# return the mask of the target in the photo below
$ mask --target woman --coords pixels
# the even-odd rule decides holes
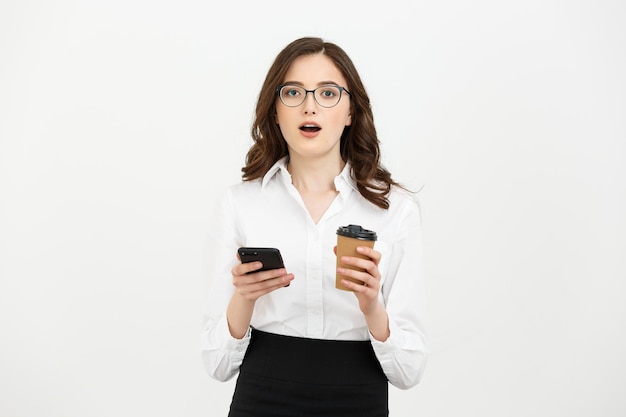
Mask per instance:
[[[352,61],[339,46],[313,37],[294,40],[278,54],[266,77],[258,99],[252,131],[253,144],[246,157],[242,183],[230,187],[220,201],[212,233],[211,270],[212,283],[202,334],[202,357],[210,376],[223,382],[239,374],[229,416],[388,416],[388,382],[404,390],[418,384],[424,370],[427,354],[423,322],[423,275],[418,204],[411,194],[395,182],[380,162],[380,150],[368,96]],[[362,270],[336,268],[337,228],[355,223],[378,233],[374,248],[358,247],[361,257],[346,257],[342,262]],[[236,250],[243,246],[280,248],[286,268],[260,272],[261,263],[240,263]],[[343,280],[348,292],[334,287],[337,272],[364,284]]]

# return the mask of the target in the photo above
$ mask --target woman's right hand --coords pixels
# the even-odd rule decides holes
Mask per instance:
[[[251,321],[255,303],[258,298],[273,291],[286,286],[294,279],[294,275],[287,273],[285,268],[265,271],[254,272],[262,267],[261,262],[251,262],[249,263],[240,263],[233,267],[231,271],[233,279],[233,284],[236,289],[231,298],[227,311],[227,319],[230,333],[234,338],[241,339],[247,332]]]
[[[262,267],[261,262],[256,261],[248,263],[240,263],[233,267],[231,271],[233,279],[233,284],[236,289],[236,293],[245,300],[254,302],[262,296],[280,288],[287,287],[294,278],[294,274],[288,274],[285,268],[255,272]]]

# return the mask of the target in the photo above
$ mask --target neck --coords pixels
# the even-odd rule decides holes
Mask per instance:
[[[341,172],[345,165],[343,161],[340,157],[334,160],[325,159],[315,160],[303,160],[296,158],[290,158],[287,168],[292,178],[293,185],[300,191],[317,192],[326,192],[330,190],[335,191],[334,178]]]

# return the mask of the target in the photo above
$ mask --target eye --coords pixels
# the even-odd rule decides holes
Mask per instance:
[[[302,92],[300,88],[287,86],[283,88],[283,95],[290,97],[295,97],[302,94]]]
[[[330,86],[328,87],[324,87],[320,88],[320,92],[319,93],[320,97],[327,98],[332,98],[338,95],[338,89],[335,87]]]

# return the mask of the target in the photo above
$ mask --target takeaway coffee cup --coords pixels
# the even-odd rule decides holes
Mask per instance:
[[[365,246],[373,248],[377,237],[376,232],[364,229],[359,225],[351,225],[340,227],[336,230],[337,238],[337,267],[347,268],[360,271],[364,270],[350,265],[346,265],[340,260],[344,256],[356,257],[364,259],[370,259],[367,257],[356,252],[356,246]],[[342,274],[336,273],[336,289],[351,291],[340,282],[344,279],[360,284],[364,282],[346,276]]]

